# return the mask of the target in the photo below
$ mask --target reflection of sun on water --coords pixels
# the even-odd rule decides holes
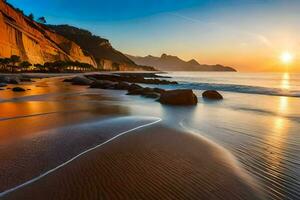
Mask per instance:
[[[289,73],[284,73],[281,80],[281,85],[280,85],[282,89],[290,89],[290,82],[289,84],[290,78]]]
[[[268,148],[266,154],[267,162],[270,168],[270,169],[269,173],[275,176],[279,177],[282,173],[282,161],[284,158],[282,152],[285,147],[284,146],[288,131],[288,120],[284,117],[279,115],[285,115],[286,114],[287,114],[289,106],[289,97],[285,97],[281,96],[283,97],[279,97],[278,105],[279,116],[276,116],[274,119],[270,118],[270,122],[274,125],[270,128],[270,132],[266,135],[266,143],[268,144]]]

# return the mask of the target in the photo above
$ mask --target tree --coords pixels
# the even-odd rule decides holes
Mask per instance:
[[[20,62],[20,57],[16,55],[12,55],[9,60],[12,65],[15,66],[16,64],[16,63]]]
[[[26,70],[31,66],[33,65],[31,63],[27,61],[24,61],[19,64],[19,65],[22,69],[22,70],[26,69]]]
[[[42,24],[46,24],[47,23],[45,17],[39,17],[37,21]]]
[[[34,16],[31,12],[28,16],[29,19],[33,21],[34,20]]]
[[[36,66],[34,67],[40,71],[46,71],[46,67],[44,65],[40,64],[36,64],[33,66]]]

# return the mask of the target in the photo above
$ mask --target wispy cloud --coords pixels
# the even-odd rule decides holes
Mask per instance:
[[[262,44],[268,47],[272,47],[272,44],[268,38],[262,34],[257,33],[244,30],[227,25],[222,24],[214,22],[209,22],[186,16],[181,14],[175,13],[170,13],[170,15],[195,23],[200,24],[212,26],[216,28],[218,28],[227,29],[238,33],[243,34],[255,39],[256,40]]]

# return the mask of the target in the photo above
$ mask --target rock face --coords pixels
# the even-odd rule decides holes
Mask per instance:
[[[194,94],[192,90],[169,90],[171,91],[166,91],[162,93],[160,97],[159,102],[163,104],[174,105],[196,105],[198,102],[197,96]]]
[[[73,42],[55,33],[43,25],[37,23],[24,16],[22,13],[14,9],[14,8],[3,1],[0,1],[0,57],[9,57],[12,55],[17,55],[21,57],[21,60],[26,60],[34,64],[38,63],[42,64],[46,62],[51,62],[57,60],[76,60],[94,65],[96,65],[92,57],[84,55],[80,46]]]
[[[223,98],[223,96],[221,94],[214,90],[210,90],[203,92],[202,95],[203,98],[213,100],[222,100]]]
[[[132,61],[117,50],[113,49],[108,40],[93,35],[87,31],[68,26],[51,26],[40,24],[32,20],[25,16],[19,11],[4,1],[0,0],[0,58],[4,57],[8,58],[12,55],[20,56],[22,61],[28,61],[33,64],[43,64],[47,62],[53,62],[58,60],[69,61],[77,61],[90,64],[97,68],[107,70],[118,70],[122,71],[131,70],[155,70],[151,67],[142,67],[137,65]]]
[[[193,59],[189,61],[185,61],[175,56],[164,54],[163,53],[161,57],[155,57],[150,55],[145,57],[142,57],[127,55],[128,57],[129,58],[139,65],[152,66],[159,70],[164,71],[236,71],[236,70],[230,67],[224,66],[219,64],[215,65],[200,64],[195,60]]]

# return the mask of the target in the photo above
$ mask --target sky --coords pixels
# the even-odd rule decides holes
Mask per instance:
[[[199,63],[212,64],[221,64],[235,67],[240,71],[256,72],[275,71],[285,71],[300,72],[300,1],[296,0],[109,0],[72,0],[45,0],[41,1],[31,0],[8,0],[11,4],[22,9],[26,14],[33,13],[36,17],[45,16],[49,24],[68,24],[87,29],[99,36],[109,39],[113,46],[124,53],[141,56],[151,55],[159,56],[163,53],[177,56],[185,60],[196,59]],[[293,59],[287,63],[280,60],[281,55],[288,51]]]

